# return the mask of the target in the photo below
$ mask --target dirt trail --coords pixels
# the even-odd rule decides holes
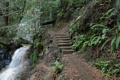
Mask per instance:
[[[68,30],[68,26],[67,24],[63,24],[65,25],[61,28],[57,29],[52,29],[54,28],[47,29],[46,34],[48,34],[53,37],[51,37],[53,41],[53,43],[49,45],[49,54],[46,55],[43,59],[36,67],[34,72],[33,73],[27,80],[109,80],[111,79],[104,78],[99,70],[98,70],[89,63],[87,63],[83,58],[82,60],[81,56],[76,53],[72,48],[71,40],[69,34]],[[54,75],[55,71],[56,70],[51,70],[50,68],[53,63],[57,60],[59,59],[60,60],[64,67],[63,68],[62,72],[57,75]],[[62,56],[63,57],[58,57],[58,52],[61,52]],[[52,52],[51,50],[52,47]]]
[[[102,76],[102,75],[99,70],[98,70],[90,64],[86,63],[80,56],[75,53],[73,54],[68,54],[64,55],[64,59],[65,63],[64,61],[65,66],[63,70],[63,73],[66,77],[66,80],[67,80],[67,78],[73,80],[107,80],[109,79],[104,79]]]

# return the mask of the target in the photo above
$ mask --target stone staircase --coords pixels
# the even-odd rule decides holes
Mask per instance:
[[[64,54],[70,54],[74,52],[73,48],[72,47],[72,42],[69,35],[67,34],[55,34],[55,38],[56,40],[57,46],[60,52]]]

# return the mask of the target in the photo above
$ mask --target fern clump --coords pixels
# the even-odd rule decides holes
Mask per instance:
[[[104,61],[98,61],[93,64],[99,69],[101,69],[102,72],[104,76],[120,76],[119,73],[120,75],[120,66],[119,59],[115,58],[110,59],[112,60]]]

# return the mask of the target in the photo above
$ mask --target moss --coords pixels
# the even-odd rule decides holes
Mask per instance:
[[[42,35],[40,34],[42,33],[39,33],[35,35],[33,40],[32,49],[30,57],[31,63],[32,61],[32,67],[31,65],[32,68],[36,66],[37,63],[39,58],[39,54],[41,54],[43,52],[44,48],[44,40]]]

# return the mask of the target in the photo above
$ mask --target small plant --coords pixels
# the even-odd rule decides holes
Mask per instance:
[[[116,49],[119,47],[120,41],[120,36],[113,38],[111,42],[111,53]]]
[[[117,29],[113,31],[113,38],[111,40],[111,52],[112,54],[114,50],[118,49],[120,43],[120,39],[119,26]]]
[[[34,39],[33,44],[33,50],[31,56],[30,54],[30,59],[32,63],[33,68],[34,67],[38,61],[39,56],[38,58],[38,56],[43,50],[44,49],[43,46],[44,43],[42,39],[43,39],[41,36],[41,38],[37,35],[38,38]]]
[[[37,39],[35,39],[34,44],[34,48],[37,48],[41,43],[39,38]]]
[[[109,18],[111,16],[115,14],[114,10],[116,9],[112,8],[110,9],[104,14],[102,15],[104,16],[100,17],[100,20],[105,20]]]
[[[75,25],[74,22],[71,22],[69,32],[71,36],[72,36],[77,33],[80,32],[78,31],[82,29],[81,25],[77,22]]]
[[[118,76],[118,75],[120,72],[120,64],[118,60],[119,59],[114,58],[113,59],[106,61],[98,61],[93,64],[99,69],[101,69],[104,76]]]
[[[38,56],[37,51],[35,51],[31,54],[30,59],[32,63],[33,68],[35,66],[38,59]]]
[[[62,70],[63,66],[60,62],[56,61],[55,64],[57,69],[58,69]]]
[[[49,68],[49,71],[51,68],[54,72],[53,77],[49,80],[54,80],[59,73],[60,73],[63,68],[63,66],[60,62],[56,60],[54,63],[55,65]]]
[[[48,69],[53,69],[54,71],[59,70],[59,71],[63,69],[63,65],[58,61],[57,60],[53,63],[56,65]]]
[[[77,37],[76,38],[77,41],[73,44],[73,48],[76,50],[78,50],[80,47],[85,38],[85,35],[81,35]]]

